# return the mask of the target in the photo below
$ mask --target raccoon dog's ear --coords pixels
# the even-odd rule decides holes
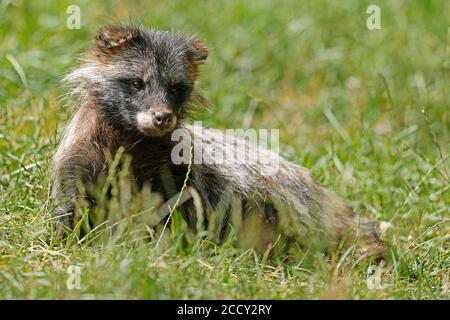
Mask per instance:
[[[196,64],[201,64],[205,63],[208,56],[208,48],[199,40],[195,38],[192,41],[192,49],[191,58],[193,63]]]
[[[100,29],[95,37],[96,45],[99,50],[104,53],[111,53],[118,49],[123,47],[130,43],[132,40],[136,40],[138,36],[138,32],[130,28],[119,26],[108,26]]]

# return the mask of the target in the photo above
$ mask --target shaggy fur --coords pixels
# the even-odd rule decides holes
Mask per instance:
[[[335,195],[315,182],[306,169],[291,163],[268,150],[260,150],[238,138],[228,139],[218,130],[204,129],[200,136],[191,126],[182,123],[193,106],[202,105],[204,101],[195,89],[199,64],[205,62],[208,52],[205,46],[194,37],[131,26],[113,26],[101,29],[97,35],[95,46],[85,54],[80,65],[65,78],[73,93],[78,99],[78,108],[68,125],[54,159],[52,174],[52,197],[57,205],[56,214],[60,217],[58,226],[73,227],[76,202],[81,198],[79,183],[95,185],[96,181],[108,172],[107,155],[114,155],[121,146],[132,159],[132,170],[138,186],[150,182],[154,191],[162,192],[166,200],[181,190],[188,164],[176,164],[171,161],[171,155],[175,142],[171,140],[170,132],[175,129],[183,129],[195,146],[204,150],[212,143],[219,149],[232,144],[236,153],[226,155],[222,164],[215,164],[214,160],[194,163],[188,184],[191,191],[198,194],[205,210],[226,212],[223,216],[225,226],[229,224],[231,211],[254,212],[261,222],[257,225],[265,232],[284,233],[306,246],[311,235],[327,244],[327,248],[334,248],[345,238],[350,245],[360,238],[371,254],[381,255],[383,247],[375,231],[365,222],[363,228],[351,209]],[[173,112],[174,125],[165,131],[142,131],[138,124],[139,115],[161,109]],[[272,174],[267,174],[271,168],[269,164],[258,161],[240,162],[239,157],[246,154],[256,154],[265,159],[276,159],[279,168]],[[83,195],[94,206],[93,200]],[[262,247],[269,245],[270,239]]]

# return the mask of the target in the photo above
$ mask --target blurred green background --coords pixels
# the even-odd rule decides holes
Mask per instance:
[[[48,1],[0,1],[0,298],[78,298],[83,297],[158,298],[448,298],[450,259],[450,186],[449,181],[450,103],[450,1],[441,1],[199,1]],[[207,65],[202,66],[201,87],[213,107],[198,114],[206,126],[221,128],[280,128],[281,152],[289,159],[310,169],[318,180],[347,199],[359,212],[387,226],[383,235],[389,243],[388,255],[382,274],[383,289],[374,290],[367,287],[367,265],[350,262],[341,263],[312,253],[296,261],[265,261],[251,253],[227,246],[207,251],[196,245],[181,252],[177,243],[162,254],[150,244],[130,245],[126,243],[104,248],[80,245],[62,246],[51,241],[51,210],[48,204],[48,165],[59,138],[60,128],[70,116],[70,106],[59,102],[65,91],[60,85],[61,77],[75,65],[77,56],[90,45],[97,29],[104,23],[130,20],[147,26],[198,34],[211,50]],[[68,290],[65,285],[69,264],[83,265],[81,290]],[[368,30],[366,9],[372,3],[381,8],[381,30]],[[69,5],[78,5],[81,11],[81,29],[69,30],[66,25]]]

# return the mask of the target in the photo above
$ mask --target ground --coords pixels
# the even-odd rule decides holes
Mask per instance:
[[[450,275],[450,161],[449,157],[450,127],[450,1],[271,1],[129,1],[96,2],[75,0],[54,2],[30,1],[1,1],[0,6],[0,222],[0,298],[160,298],[317,299],[448,299]],[[362,215],[381,223],[387,247],[386,258],[382,266],[356,261],[352,257],[328,256],[310,250],[289,258],[268,256],[237,248],[230,241],[219,247],[201,238],[187,237],[185,228],[174,230],[163,246],[155,241],[138,241],[129,235],[120,235],[101,242],[73,240],[63,243],[55,239],[51,204],[48,197],[50,160],[71,110],[62,97],[66,91],[60,84],[61,77],[76,63],[76,56],[91,44],[96,29],[102,24],[130,18],[149,26],[198,34],[211,49],[208,63],[202,67],[201,86],[212,106],[197,115],[206,126],[221,128],[276,128],[280,129],[281,151],[285,158],[309,168],[315,178],[344,198]],[[381,30],[369,30],[366,25],[370,3],[380,6]],[[81,29],[68,29],[66,23],[69,5],[78,5],[81,11]],[[73,277],[79,271],[79,283]]]

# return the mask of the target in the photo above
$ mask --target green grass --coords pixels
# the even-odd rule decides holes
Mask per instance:
[[[366,7],[374,1],[184,1],[137,1],[132,4],[112,2],[102,4],[85,1],[0,1],[0,298],[222,298],[303,299],[333,298],[356,299],[449,299],[450,275],[450,94],[450,1],[375,1],[381,8],[382,30],[369,31],[366,27]],[[286,261],[281,258],[269,258],[236,248],[229,242],[219,247],[186,235],[181,226],[158,247],[155,242],[136,241],[127,233],[107,241],[91,243],[71,241],[63,244],[54,240],[51,205],[48,199],[49,163],[60,135],[60,128],[70,115],[68,106],[57,103],[64,90],[58,87],[61,77],[75,62],[75,56],[88,47],[97,27],[114,19],[125,20],[130,17],[147,25],[199,34],[212,50],[208,63],[202,69],[202,87],[214,108],[199,115],[207,127],[240,128],[252,107],[251,126],[257,128],[279,128],[283,153],[287,158],[308,168],[319,181],[347,199],[357,211],[375,220],[392,224],[384,234],[389,249],[381,276],[382,289],[369,289],[367,285],[367,263],[327,258],[316,252],[305,252]],[[66,29],[66,8],[72,4],[81,6],[81,30]],[[81,265],[81,289],[69,290],[66,285],[69,265]]]

